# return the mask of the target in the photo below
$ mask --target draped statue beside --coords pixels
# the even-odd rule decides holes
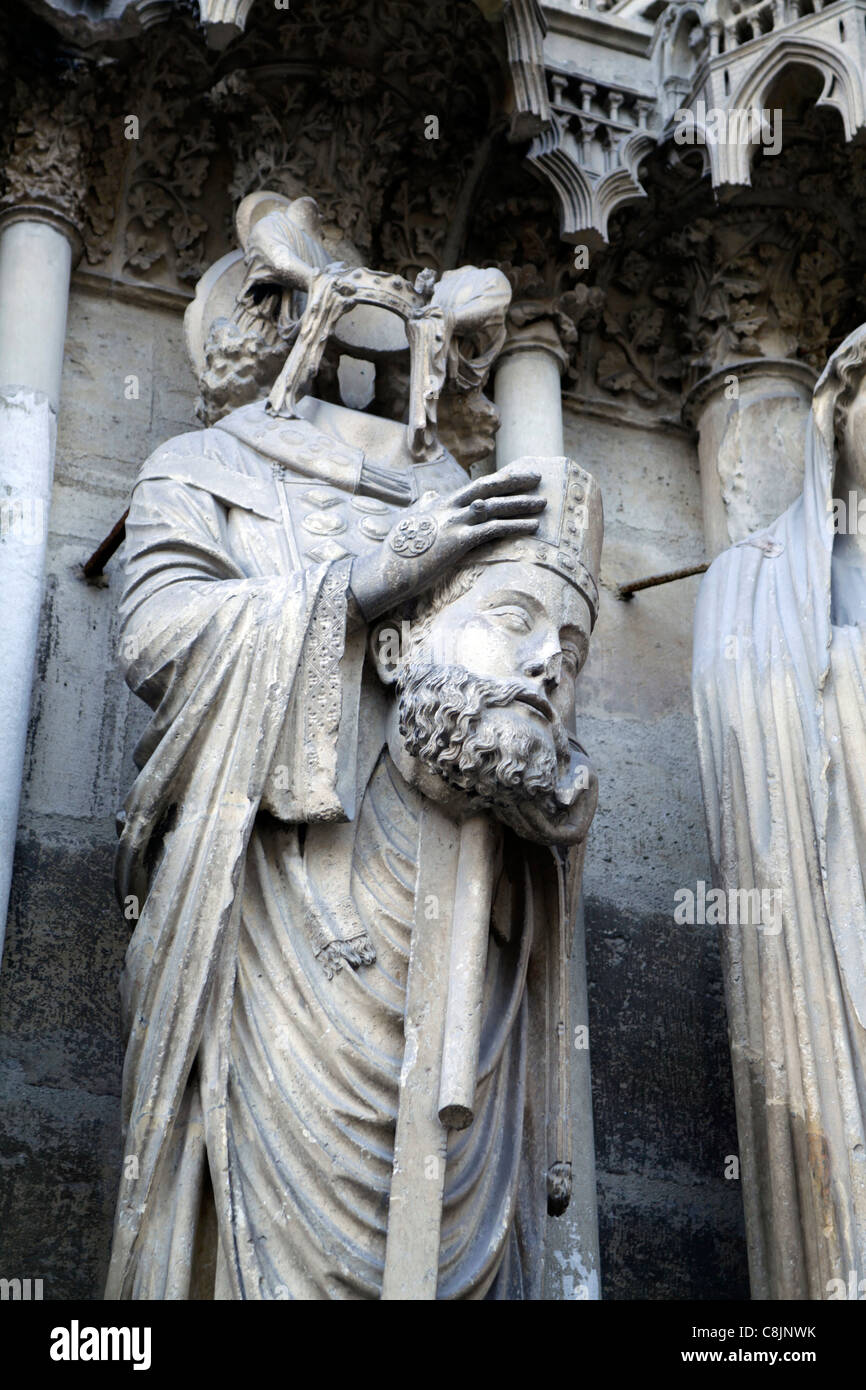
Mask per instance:
[[[718,557],[703,580],[695,619],[694,698],[714,883],[729,893],[758,889],[772,894],[779,910],[765,923],[722,927],[722,943],[753,1297],[768,1299],[835,1299],[866,1294],[866,592],[866,325],[842,342],[816,385],[807,429],[804,492],[774,524]]]
[[[540,1298],[546,1214],[563,1212],[569,1199],[568,960],[585,837],[596,804],[596,777],[574,731],[574,688],[597,614],[602,518],[597,484],[572,459],[527,459],[470,482],[464,464],[489,449],[496,415],[480,389],[502,343],[509,287],[501,272],[468,267],[415,283],[332,260],[318,239],[314,204],[273,199],[241,205],[242,283],[232,312],[198,327],[207,428],[168,441],[141,468],[128,515],[122,629],[127,681],[153,712],[136,756],[140,771],[121,817],[117,892],[142,905],[125,964],[124,1155],[107,1297],[145,1299]],[[449,427],[470,440],[460,462],[441,440]]]

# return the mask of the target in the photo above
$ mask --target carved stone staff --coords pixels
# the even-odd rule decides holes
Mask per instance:
[[[418,835],[426,850],[419,858],[415,892],[415,914],[411,939],[404,1029],[405,1045],[400,1084],[382,1294],[382,1301],[428,1301],[436,1298],[446,1161],[447,1132],[436,1112],[447,1000],[442,983],[450,946],[455,900],[460,833],[457,825],[430,801],[423,812]]]
[[[490,815],[480,814],[466,820],[461,828],[447,990],[447,1002],[438,1107],[439,1119],[446,1128],[464,1130],[472,1123],[479,1061],[484,983],[488,948],[495,854],[498,841],[498,827]]]
[[[472,1123],[479,1058],[483,999],[498,826],[488,814],[473,815],[459,828],[431,802],[421,822],[421,841],[426,849],[418,870],[407,991],[404,1062],[401,1074],[382,1300],[423,1301],[436,1298],[448,1129],[465,1129]],[[438,914],[428,918],[427,908],[438,903]]]

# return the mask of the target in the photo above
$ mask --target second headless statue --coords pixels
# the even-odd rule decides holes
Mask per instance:
[[[760,1299],[837,1299],[866,1294],[866,465],[866,325],[842,342],[816,385],[807,430],[803,494],[774,524],[718,557],[703,581],[695,619],[694,698],[714,882],[727,893],[771,893],[779,909],[758,924],[727,923],[722,938],[752,1293]]]

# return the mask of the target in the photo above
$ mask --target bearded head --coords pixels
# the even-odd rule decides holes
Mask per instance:
[[[586,653],[591,619],[584,598],[562,578],[541,567],[504,563],[463,568],[443,582],[421,601],[410,621],[380,624],[379,674],[394,687],[395,705],[389,744],[405,771],[406,760],[434,775],[445,786],[502,813],[517,805],[534,804],[551,822],[568,814],[576,795],[572,771],[575,745],[567,730],[573,719],[574,681]],[[399,650],[390,662],[382,660],[382,639],[400,633]]]
[[[408,753],[436,771],[450,787],[479,797],[487,806],[506,805],[518,796],[541,802],[546,815],[554,816],[568,809],[556,796],[559,774],[568,767],[569,751],[568,737],[557,715],[548,730],[531,727],[523,716],[515,717],[512,706],[526,695],[518,681],[505,682],[477,676],[465,667],[457,665],[435,667],[423,654],[404,661],[397,680],[398,730]]]

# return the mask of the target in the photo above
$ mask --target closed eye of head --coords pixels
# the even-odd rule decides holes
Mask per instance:
[[[533,622],[532,616],[523,605],[513,604],[499,604],[488,609],[488,614],[514,631],[521,632],[527,632],[531,629]]]

